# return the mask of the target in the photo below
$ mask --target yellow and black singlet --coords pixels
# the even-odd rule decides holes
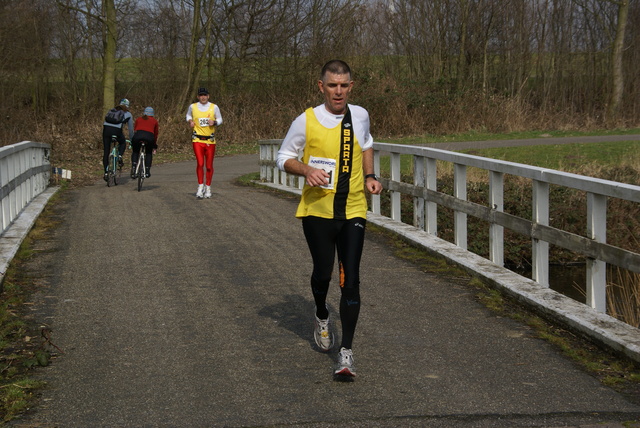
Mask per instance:
[[[215,144],[215,126],[208,126],[208,120],[210,119],[215,120],[215,104],[210,103],[209,109],[203,112],[198,107],[196,102],[192,106],[191,111],[192,117],[195,124],[194,128],[192,141],[208,144]]]
[[[317,216],[323,218],[344,220],[358,217],[366,218],[367,204],[364,189],[364,180],[362,166],[362,149],[356,138],[351,118],[351,113],[348,108],[340,125],[330,129],[323,126],[316,118],[313,108],[305,110],[306,120],[306,140],[302,162],[313,167],[323,169],[328,172],[330,176],[328,184],[321,187],[304,185],[300,202],[295,217]]]

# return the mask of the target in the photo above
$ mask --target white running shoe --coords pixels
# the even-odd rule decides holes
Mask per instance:
[[[352,350],[342,347],[338,355],[338,364],[337,368],[333,374],[337,376],[342,376],[355,377],[356,375]]]
[[[205,189],[204,198],[211,198],[211,187],[209,186],[205,186]]]
[[[329,318],[322,320],[315,316],[314,337],[317,346],[323,351],[329,351],[333,346],[334,342],[334,338],[332,333],[329,327]]]
[[[204,194],[204,184],[199,184],[196,194],[196,197],[199,198],[203,198]]]

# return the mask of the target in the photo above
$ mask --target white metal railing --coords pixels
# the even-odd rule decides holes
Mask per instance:
[[[390,171],[389,178],[382,177],[381,181],[390,194],[390,218],[401,223],[401,194],[414,197],[414,210],[413,226],[437,237],[437,210],[439,205],[454,210],[454,242],[459,248],[467,249],[467,216],[471,215],[489,223],[489,260],[500,266],[504,266],[504,228],[532,238],[532,279],[542,286],[549,287],[549,244],[555,245],[581,255],[587,259],[586,303],[600,313],[606,312],[606,263],[640,273],[640,254],[607,244],[606,235],[606,211],[608,198],[618,198],[640,204],[640,187],[558,171],[431,148],[380,143],[374,143],[374,170],[380,176],[380,156],[389,156]],[[549,226],[549,185],[556,185],[585,192],[587,200],[587,225],[586,236],[581,236]],[[532,220],[526,219],[504,212],[504,174],[532,179]],[[304,179],[278,171],[275,161],[281,140],[262,140],[260,144],[260,180],[300,190]],[[471,166],[489,173],[489,207],[467,201],[467,170]],[[454,187],[453,196],[438,192],[436,187],[437,161],[452,164],[454,173]],[[401,155],[410,155],[413,159],[413,183],[404,183],[401,179]],[[381,215],[380,196],[373,194],[371,208],[374,214]]]
[[[35,142],[25,141],[16,144],[0,147],[0,223],[2,227],[0,235],[5,231],[20,213],[31,201],[48,187],[51,173],[50,158],[51,145]]]

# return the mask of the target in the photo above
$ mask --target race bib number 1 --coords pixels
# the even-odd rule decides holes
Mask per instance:
[[[326,189],[333,190],[335,182],[335,174],[337,162],[335,159],[324,158],[311,156],[309,160],[308,165],[315,168],[323,170],[329,174],[328,183],[319,187]]]
[[[209,118],[200,118],[198,119],[199,123],[199,126],[202,127],[208,127],[209,125]]]

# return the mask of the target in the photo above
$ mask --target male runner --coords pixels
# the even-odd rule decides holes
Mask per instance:
[[[343,60],[331,60],[323,66],[318,86],[324,97],[324,103],[314,108],[309,108],[294,120],[279,150],[277,164],[280,169],[292,174],[304,176],[306,180],[296,215],[302,222],[303,229],[313,261],[313,271],[311,277],[311,288],[316,306],[314,336],[316,343],[321,350],[328,351],[333,348],[333,336],[329,327],[329,312],[325,303],[334,265],[334,255],[337,248],[341,290],[340,309],[340,318],[342,326],[342,336],[337,367],[333,374],[340,376],[355,376],[352,343],[361,305],[359,287],[359,267],[364,241],[367,206],[365,188],[373,194],[379,194],[383,189],[373,170],[373,140],[369,132],[369,114],[364,108],[346,103],[354,84],[350,68]],[[302,162],[297,160],[299,150],[303,150]]]

